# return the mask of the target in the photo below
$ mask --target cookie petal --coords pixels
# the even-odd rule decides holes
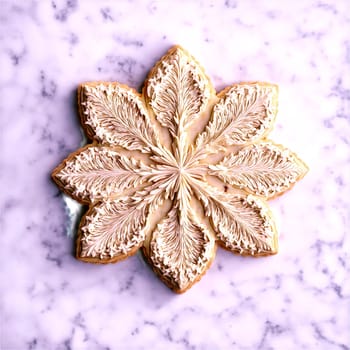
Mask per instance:
[[[163,281],[167,285],[176,292],[181,293],[187,290],[197,281],[198,281],[208,268],[215,255],[215,240],[211,235],[206,226],[192,213],[188,210],[185,217],[181,214],[177,206],[173,206],[164,219],[160,221],[153,233],[150,244],[149,251],[149,260],[155,271]]]
[[[158,62],[151,72],[145,84],[144,93],[146,100],[153,110],[155,114],[156,118],[163,127],[167,128],[173,137],[179,136],[180,132],[184,130],[205,110],[212,91],[211,85],[203,70],[191,55],[176,45]]]
[[[209,174],[217,176],[222,180],[229,184],[266,199],[274,197],[281,194],[289,189],[307,173],[307,166],[291,151],[281,146],[276,145],[270,142],[263,142],[265,143],[255,144],[245,147],[235,154],[231,154],[223,159],[218,165],[210,165]]]
[[[54,180],[69,194],[83,203],[94,202],[104,199],[123,194],[124,191],[130,190],[135,191],[143,182],[147,180],[147,176],[141,176],[140,172],[150,170],[142,161],[125,156],[106,146],[88,146],[69,156],[61,165],[57,167],[53,173]]]
[[[133,89],[117,83],[87,83],[80,86],[78,94],[80,111],[82,122],[86,127],[87,134],[92,139],[104,144],[121,146],[129,150],[138,150],[146,153],[151,151],[152,147],[158,144],[157,136],[152,126],[146,109],[140,95]]]
[[[77,258],[84,261],[100,263],[105,263],[119,261],[136,252],[142,244],[145,238],[145,233],[144,229],[148,211],[148,205],[140,205],[136,202],[126,197],[121,199],[98,204],[90,209],[83,218],[77,243]]]
[[[271,129],[277,112],[277,100],[278,88],[276,85],[264,83],[247,83],[234,85],[224,90],[218,95],[219,100],[213,109],[211,117],[206,128],[197,138],[195,147],[199,148],[207,145],[213,148],[223,145],[241,145],[255,141],[266,136]]]
[[[214,192],[209,192],[204,196],[200,196],[205,215],[209,217],[219,243],[227,249],[243,255],[252,255],[257,256],[274,254],[278,251],[276,229],[269,209],[266,203],[259,199],[251,195],[246,196],[237,194],[221,194]]]

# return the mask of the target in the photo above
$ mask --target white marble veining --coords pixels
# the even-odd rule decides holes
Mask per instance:
[[[0,5],[0,175],[1,275],[0,348],[5,350],[50,349],[350,349],[350,39],[350,4],[348,0],[302,1],[204,1],[76,1],[2,1]],[[162,284],[138,255],[117,264],[98,266],[82,263],[73,258],[74,239],[66,234],[69,221],[61,194],[50,178],[51,170],[81,143],[82,137],[75,107],[76,86],[83,81],[114,80],[139,88],[150,68],[172,44],[180,44],[198,58],[218,90],[233,82],[259,80],[280,84],[280,107],[276,127],[271,137],[296,151],[310,166],[310,172],[293,190],[271,203],[280,231],[280,253],[272,257],[256,259],[244,258],[219,250],[214,264],[201,281],[183,295],[175,295]]]

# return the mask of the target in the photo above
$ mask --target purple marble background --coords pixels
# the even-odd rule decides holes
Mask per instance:
[[[155,1],[0,1],[0,176],[1,274],[0,347],[5,350],[66,349],[350,349],[350,236],[350,39],[350,1]],[[191,51],[203,65],[218,90],[233,82],[259,80],[274,82],[280,85],[280,107],[276,127],[271,137],[298,153],[310,166],[310,174],[287,194],[271,203],[280,231],[280,253],[273,257],[258,259],[243,258],[220,250],[212,267],[199,284],[182,296],[174,295],[153,274],[138,255],[116,265],[94,266],[77,261],[72,255],[74,239],[67,231],[70,221],[62,195],[50,179],[51,170],[83,141],[74,102],[77,85],[83,81],[114,80],[139,88],[152,65],[172,44],[179,44]]]

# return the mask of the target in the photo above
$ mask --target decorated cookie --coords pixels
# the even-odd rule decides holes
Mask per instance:
[[[240,255],[263,256],[277,253],[278,247],[276,228],[267,201],[285,192],[306,174],[307,167],[293,152],[267,139],[276,117],[278,89],[276,85],[260,82],[235,84],[216,94],[209,79],[197,61],[180,47],[174,46],[152,69],[145,83],[142,94],[124,85],[114,82],[98,82],[81,84],[78,93],[78,102],[81,122],[91,143],[72,154],[53,171],[53,178],[62,190],[89,208],[81,222],[77,238],[76,257],[82,261],[96,263],[116,262],[134,254],[141,248],[148,262],[164,283],[177,292],[184,292],[202,277],[214,259],[217,244]]]

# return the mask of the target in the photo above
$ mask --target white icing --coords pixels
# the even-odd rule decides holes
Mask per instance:
[[[241,84],[233,86],[219,95],[219,100],[213,109],[211,118],[206,128],[198,137],[196,141],[196,148],[200,149],[205,146],[209,148],[217,148],[222,145],[225,146],[234,144],[239,145],[258,140],[266,135],[270,131],[277,112],[277,104],[276,100],[277,92],[277,86],[273,85],[255,83],[253,84]]]
[[[143,102],[138,94],[133,90],[116,83],[101,83],[97,85],[84,84],[82,88],[83,91],[81,104],[83,111],[83,117],[85,124],[89,126],[94,134],[92,136],[100,142],[124,147],[130,150],[140,150],[143,152],[150,152],[151,148],[158,143],[157,137],[149,119],[148,114]]]
[[[150,255],[152,263],[158,272],[166,282],[168,284],[177,291],[183,291],[189,287],[206,269],[213,257],[215,250],[215,241],[210,235],[206,226],[194,219],[193,215],[189,214],[189,207],[186,214],[182,211],[175,205],[158,225],[154,232],[150,246]]]
[[[149,167],[139,160],[127,157],[107,147],[87,147],[77,154],[74,155],[67,160],[65,166],[56,176],[64,185],[66,189],[79,198],[93,202],[103,199],[107,199],[112,195],[119,192],[121,193],[126,189],[132,186],[136,189],[148,178],[139,174],[143,171],[149,171]]]
[[[175,47],[161,60],[157,66],[156,70],[146,83],[146,98],[155,113],[157,119],[163,127],[168,128],[172,136],[180,135],[206,107],[211,94],[210,83],[202,70],[196,62],[179,47]]]
[[[144,240],[144,229],[147,212],[147,205],[140,207],[131,198],[123,198],[116,201],[107,201],[92,208],[85,217],[86,222],[82,229],[82,234],[81,243],[82,247],[80,253],[81,257],[97,257],[102,260],[106,258],[114,257],[122,255],[126,255],[134,248],[139,246]]]
[[[235,154],[231,154],[223,159],[218,165],[209,165],[210,169],[209,174],[217,176],[224,181],[239,188],[262,197],[269,198],[286,191],[293,184],[305,174],[306,170],[305,166],[289,149],[284,149],[269,142],[264,142],[259,144],[255,144],[245,147]]]
[[[277,252],[276,239],[276,231],[267,204],[252,195],[220,192],[204,183],[196,181],[196,193],[203,204],[205,215],[209,216],[217,237],[225,247],[239,254],[250,255],[272,254]]]
[[[207,108],[213,90],[209,81],[202,69],[195,61],[192,57],[179,47],[176,47],[168,52],[156,66],[146,83],[145,96],[146,100],[152,109],[156,118],[162,126],[168,130],[173,139],[173,152],[179,166],[183,166],[187,156],[189,143],[187,135],[187,130],[202,114]]]

